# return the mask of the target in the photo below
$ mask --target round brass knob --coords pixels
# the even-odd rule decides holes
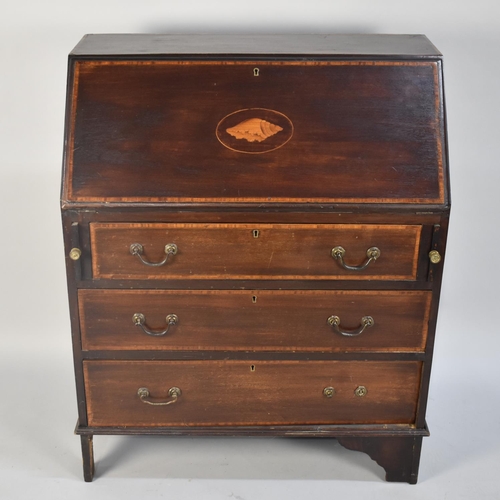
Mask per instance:
[[[323,391],[323,395],[326,397],[330,398],[334,395],[335,391],[336,390],[332,387],[325,387]]]
[[[364,386],[358,386],[355,390],[354,392],[356,396],[361,397],[362,397],[366,396],[367,392],[368,392],[366,387]]]
[[[80,249],[75,247],[70,250],[69,255],[70,259],[74,260],[75,261],[80,259],[82,253]]]
[[[436,264],[440,262],[441,260],[441,256],[439,252],[435,250],[433,250],[429,252],[429,258],[431,262],[431,263]]]

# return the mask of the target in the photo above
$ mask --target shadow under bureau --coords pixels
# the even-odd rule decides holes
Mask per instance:
[[[385,469],[387,481],[417,482],[422,437],[428,435],[425,417],[450,205],[448,179],[441,55],[423,35],[238,36],[87,35],[70,54],[62,198],[62,208],[79,420],[75,431],[81,436],[85,481],[92,481],[94,470],[92,439],[95,434],[137,434],[334,437],[345,447],[367,453]]]

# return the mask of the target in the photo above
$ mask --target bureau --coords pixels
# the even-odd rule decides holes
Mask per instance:
[[[61,199],[78,408],[77,434],[81,436],[85,481],[94,479],[93,435],[126,434],[334,437],[346,448],[365,452],[385,469],[387,481],[417,482],[422,438],[428,434],[425,416],[450,208],[441,55],[424,36],[388,35],[238,36],[87,35],[70,54]]]

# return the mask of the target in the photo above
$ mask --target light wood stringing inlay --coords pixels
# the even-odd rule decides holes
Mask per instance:
[[[171,224],[153,223],[90,223],[93,277],[97,279],[297,279],[360,280],[370,279],[385,280],[416,280],[419,247],[422,227],[418,225],[298,224],[211,224],[175,223]],[[379,266],[379,272],[373,272],[375,265],[360,272],[344,271],[330,255],[331,248],[337,245],[347,245],[346,238],[355,244],[370,234],[372,235],[355,255],[355,259],[365,259],[368,247],[376,245],[383,239],[389,244],[393,237],[397,239],[397,248],[387,250],[395,252],[392,263],[385,248],[380,248],[383,253],[382,257],[374,264]],[[164,244],[175,243],[179,245],[179,250],[170,263],[158,268],[153,268],[142,265],[129,253],[129,246],[142,236],[160,253],[151,260],[161,260]],[[318,262],[313,256],[321,260],[325,272],[318,274],[308,272],[311,265],[317,268]],[[393,271],[396,264],[403,264],[407,271],[399,274]],[[322,248],[309,250],[307,243],[316,244],[321,237]],[[272,269],[280,269],[283,265],[290,269],[289,274],[279,274]],[[261,232],[258,239],[253,238],[252,233],[256,228]],[[300,252],[301,256],[299,260],[295,257],[294,251]],[[299,265],[301,259],[307,259],[305,263]],[[165,238],[176,239],[166,242]],[[385,266],[380,266],[384,258]],[[401,251],[405,256],[398,256]]]

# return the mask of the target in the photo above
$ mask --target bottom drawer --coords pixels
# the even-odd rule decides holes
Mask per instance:
[[[416,361],[248,361],[233,360],[217,361],[93,361],[83,361],[89,426],[188,426],[330,424],[410,424],[415,420],[422,362]],[[181,392],[177,398],[169,395],[170,388],[179,388]],[[148,389],[148,396],[144,391],[141,399],[138,393],[140,388]],[[161,405],[149,403],[170,403]]]

